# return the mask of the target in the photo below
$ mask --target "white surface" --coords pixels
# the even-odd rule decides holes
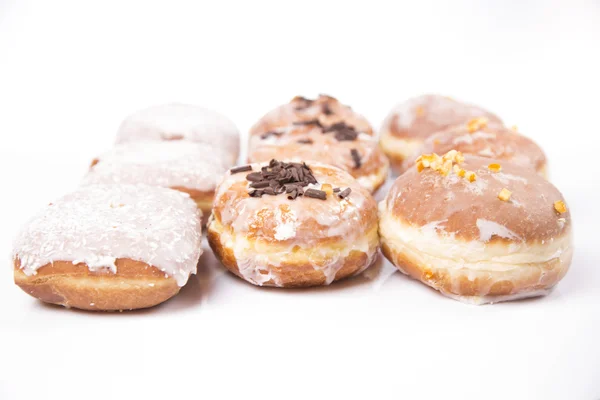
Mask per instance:
[[[4,186],[0,203],[0,252],[6,255],[6,266],[0,274],[0,399],[241,398],[321,398],[600,399],[600,279],[598,237],[600,193],[597,162],[600,16],[599,2],[411,2],[403,6],[381,1],[343,2],[218,1],[185,5],[170,1],[158,6],[141,3],[36,2],[0,0],[0,174]],[[546,298],[481,307],[469,306],[447,299],[394,271],[387,263],[382,263],[359,278],[323,288],[294,291],[256,288],[222,271],[208,251],[202,257],[201,272],[175,299],[155,309],[133,313],[95,314],[44,306],[13,286],[9,264],[10,243],[19,226],[47,202],[76,187],[93,156],[112,145],[121,118],[140,107],[176,100],[212,108],[230,117],[244,132],[263,113],[297,94],[313,95],[322,91],[339,97],[378,125],[394,103],[413,95],[432,90],[482,104],[536,140],[548,154],[551,178],[567,198],[574,217],[576,251],[572,269],[555,291]]]

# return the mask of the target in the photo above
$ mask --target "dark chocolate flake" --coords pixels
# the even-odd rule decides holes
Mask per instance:
[[[342,199],[343,199],[349,196],[351,192],[351,188],[348,187],[340,193],[337,195]]]
[[[297,143],[306,144],[312,144],[314,143],[312,139],[308,138],[304,138],[306,139],[301,139],[297,140]]]
[[[250,165],[243,165],[245,166],[240,166],[229,169],[231,174],[237,174],[235,173],[250,171],[252,170],[252,166]]]
[[[270,183],[269,181],[260,181],[258,182],[254,182],[250,184],[250,187],[253,188],[257,189],[269,187]]]
[[[251,182],[249,194],[252,197],[260,197],[264,195],[275,195],[287,193],[289,199],[295,199],[296,197],[304,195],[303,187],[318,183],[312,173],[311,169],[304,163],[286,163],[275,160],[271,160],[267,166],[262,167],[260,172],[253,172],[247,175],[246,179]],[[310,193],[309,197],[321,198],[326,193],[319,190],[309,189]]]
[[[320,190],[309,188],[304,193],[305,196],[308,197],[324,200],[326,200],[326,192]]]
[[[282,131],[269,131],[264,133],[260,136],[263,140],[273,136],[279,137],[279,136],[283,135],[284,132]]]
[[[313,119],[311,120],[307,120],[295,121],[291,124],[298,126],[315,125],[319,127],[323,127],[318,119]]]
[[[261,172],[252,172],[246,176],[246,179],[249,181],[255,182],[263,180]]]
[[[339,187],[337,188],[333,188],[333,192],[336,193],[340,192],[341,189]]]
[[[355,169],[360,168],[362,164],[360,155],[357,150],[357,149],[354,148],[350,150],[351,156],[354,162],[354,167]]]

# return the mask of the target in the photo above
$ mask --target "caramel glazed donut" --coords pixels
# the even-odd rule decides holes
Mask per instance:
[[[352,127],[343,122],[339,122],[325,128],[316,120],[305,122],[297,122],[286,128],[282,128],[259,135],[253,135],[250,139],[248,160],[252,163],[268,161],[275,158],[281,158],[289,160],[312,160],[336,166],[349,172],[361,185],[372,193],[376,191],[386,180],[389,167],[389,162],[379,147],[378,142],[372,137],[366,134],[358,132]]]
[[[135,112],[124,119],[117,133],[116,143],[121,143],[145,140],[179,140],[203,143],[212,146],[214,150],[220,152],[223,158],[228,162],[228,166],[234,166],[239,156],[240,148],[240,137],[238,129],[228,118],[214,111],[197,106],[177,103],[166,104],[154,106]]]
[[[385,119],[380,130],[380,144],[384,152],[388,157],[394,170],[398,172],[404,160],[416,154],[418,149],[429,136],[452,126],[461,124],[473,118],[486,117],[489,122],[501,124],[500,118],[490,112],[479,107],[461,102],[445,96],[429,94],[412,98],[396,106]]]
[[[202,211],[208,216],[211,210],[215,190],[218,183],[230,167],[229,162],[223,159],[221,154],[208,145],[181,141],[141,141],[114,145],[112,149],[96,158],[83,181],[83,185],[116,183],[127,184],[145,184],[170,188],[188,193]]]
[[[194,273],[201,253],[201,213],[187,194],[168,189],[143,185],[116,185],[85,186],[47,206],[28,223],[16,237],[13,250],[15,283],[28,294],[45,302],[87,310],[121,310],[151,307],[173,297],[186,282],[190,274]]]
[[[337,123],[342,122],[358,131],[373,136],[373,130],[369,122],[361,115],[355,112],[348,106],[344,105],[333,97],[325,95],[319,95],[317,99],[313,100],[298,96],[294,97],[289,103],[280,106],[267,113],[250,129],[250,135],[261,135],[269,132],[276,131],[280,128],[285,128],[296,122],[318,121],[323,126],[331,126]]]
[[[379,205],[379,226],[383,253],[402,272],[430,286],[445,295],[468,303],[481,304],[544,295],[563,278],[569,267],[573,255],[570,214],[559,191],[536,172],[511,163],[451,151],[442,157],[434,155],[424,155],[417,159],[416,166],[407,171],[396,180],[387,196]]]
[[[419,149],[417,154],[404,161],[401,172],[413,167],[418,154],[444,154],[453,149],[465,154],[471,154],[510,162],[536,171],[542,176],[546,177],[547,164],[544,152],[534,141],[516,132],[516,128],[509,128],[497,123],[491,123],[484,117],[471,119],[466,123],[452,127],[428,137]]]
[[[376,258],[378,247],[377,220],[377,208],[374,200],[367,190],[363,188],[347,173],[333,166],[316,163],[287,163],[273,160],[269,163],[247,165],[232,169],[218,187],[212,214],[207,226],[209,244],[222,264],[237,276],[253,284],[261,286],[292,287],[327,285],[334,281],[360,273],[369,267]]]

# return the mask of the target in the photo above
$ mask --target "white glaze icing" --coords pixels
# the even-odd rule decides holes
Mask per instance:
[[[180,286],[184,285],[191,273],[195,273],[198,260],[201,254],[201,213],[187,194],[168,189],[143,185],[91,185],[82,187],[47,206],[27,223],[15,239],[12,256],[19,259],[24,273],[33,276],[40,267],[55,261],[71,261],[75,264],[86,263],[90,270],[108,269],[114,273],[118,272],[114,261],[119,258],[127,258],[154,266],[175,279]]]
[[[222,151],[229,162],[233,165],[239,156],[240,140],[239,132],[233,122],[224,116],[214,111],[197,106],[177,103],[159,105],[140,110],[128,116],[122,123],[117,134],[117,143],[145,140],[170,140],[179,139],[204,143],[212,146],[217,150]]]
[[[228,169],[228,163],[211,146],[200,143],[193,143],[181,141],[142,141],[115,145],[111,150],[97,157],[98,163],[92,167],[84,179],[82,184],[95,184],[112,183],[135,184],[143,183],[154,186],[171,187],[180,187],[208,192],[214,191],[218,182]]]
[[[488,242],[491,238],[495,236],[507,239],[521,241],[522,239],[516,234],[504,226],[493,221],[491,221],[484,219],[480,218],[476,220],[476,225],[480,231],[480,235],[479,240],[482,242]]]

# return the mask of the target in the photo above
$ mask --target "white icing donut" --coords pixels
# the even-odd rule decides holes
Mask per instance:
[[[239,131],[232,121],[217,112],[193,105],[171,103],[147,108],[136,112],[125,118],[121,125],[117,134],[117,143],[145,140],[181,140],[205,143],[224,152],[231,165],[235,164],[239,155],[240,143]]]
[[[110,151],[98,156],[82,184],[105,184],[112,183],[135,184],[145,184],[173,188],[177,187],[191,189],[204,192],[214,192],[217,184],[229,168],[227,164],[213,148],[201,143],[193,143],[178,141],[143,141],[115,145]]]
[[[21,270],[28,276],[35,275],[40,267],[59,261],[70,261],[74,264],[84,263],[92,270],[108,269],[113,273],[118,273],[115,260],[123,258],[144,262],[157,268],[176,280],[179,286],[183,286],[191,273],[195,273],[198,260],[201,254],[201,213],[188,195],[174,190],[143,185],[90,185],[81,188],[48,205],[25,226],[15,239],[12,256],[19,260]]]

